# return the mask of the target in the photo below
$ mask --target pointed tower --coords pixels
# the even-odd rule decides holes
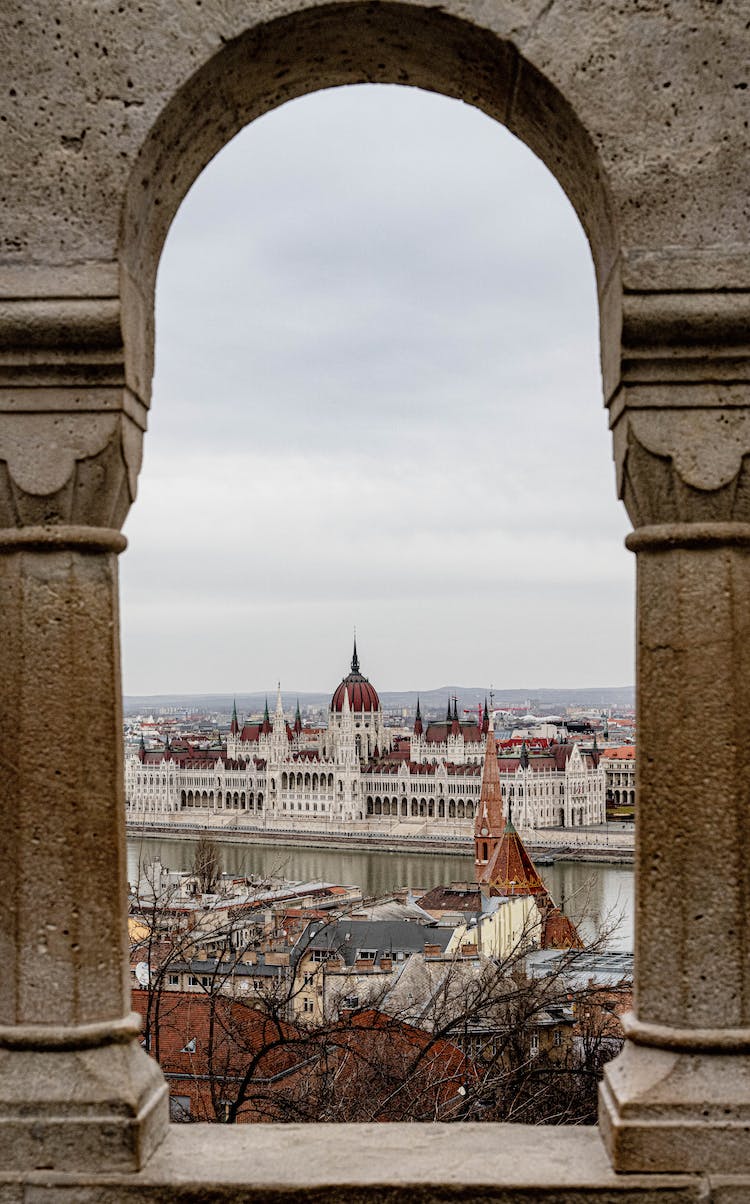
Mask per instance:
[[[520,758],[520,764],[523,769],[527,770],[529,766],[529,754],[525,738],[522,743]]]
[[[449,696],[446,718],[446,722],[450,725],[452,718],[451,699]]]
[[[450,734],[453,736],[457,736],[461,734],[460,724],[457,707],[457,698],[454,696],[453,703],[453,713],[451,717],[451,723]]]
[[[475,823],[475,875],[477,882],[484,885],[487,881],[487,870],[502,836],[504,828],[504,816],[496,744],[494,733],[491,727],[487,734],[480,798]]]
[[[262,724],[260,728],[260,734],[267,735],[271,732],[271,728],[267,697],[266,696],[264,711],[264,715]]]
[[[230,734],[236,736],[239,732],[239,728],[236,704],[236,697],[233,701],[233,706],[232,719],[230,725]]]
[[[356,632],[354,633],[353,654],[351,664],[351,672],[358,674],[360,673],[360,669],[356,641]]]
[[[420,701],[418,696],[414,726],[414,735],[419,736],[423,735],[423,728],[420,705]]]
[[[299,702],[297,698],[295,717],[293,730],[295,735],[298,736],[302,733],[302,723]]]
[[[488,863],[484,879],[493,893],[504,896],[529,895],[536,897],[541,906],[541,899],[549,900],[548,891],[509,816],[502,837]]]
[[[534,898],[541,919],[540,942],[542,948],[582,948],[583,944],[575,926],[555,905],[525,846],[512,821],[510,806],[507,822],[503,823],[501,797],[494,734],[491,729],[488,734],[479,810],[475,826],[475,876],[484,894],[499,896],[529,896]]]
[[[140,744],[139,745],[138,756],[140,761],[144,761],[146,753],[145,743],[143,733],[141,730]]]
[[[487,697],[485,696],[481,725],[481,734],[486,735],[489,730],[490,724],[490,720]]]

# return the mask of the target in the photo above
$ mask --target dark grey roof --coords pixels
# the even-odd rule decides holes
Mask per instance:
[[[303,956],[309,949],[340,954],[347,966],[351,966],[363,952],[374,953],[377,959],[383,956],[396,956],[400,952],[406,955],[416,952],[423,952],[425,944],[438,946],[444,952],[455,930],[451,927],[420,923],[404,920],[392,920],[374,921],[345,918],[331,923],[312,923],[302,936],[296,950],[297,956]]]
[[[240,961],[233,962],[223,959],[219,965],[217,980],[221,980],[231,975],[257,978],[266,977],[281,977],[286,967],[274,965],[267,965],[262,962],[255,964],[250,964]],[[217,959],[190,959],[167,965],[164,969],[166,973],[189,973],[195,975],[214,975],[217,970]]]

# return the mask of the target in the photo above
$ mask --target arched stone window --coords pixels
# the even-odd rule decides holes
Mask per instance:
[[[746,180],[741,4],[709,23],[698,0],[649,7],[648,40],[637,5],[605,5],[606,67],[593,71],[600,31],[574,8],[546,4],[305,4],[292,0],[281,9],[266,5],[194,5],[189,21],[164,21],[160,5],[139,5],[137,36],[148,49],[148,70],[135,79],[138,110],[109,136],[93,89],[106,34],[109,63],[127,62],[134,43],[133,26],[89,5],[87,39],[74,22],[60,23],[60,62],[80,55],[78,87],[49,67],[54,98],[37,130],[24,115],[21,169],[8,172],[2,224],[15,275],[3,329],[9,390],[36,380],[33,425],[6,411],[8,485],[2,530],[13,605],[2,608],[4,654],[18,659],[4,676],[3,714],[36,715],[46,692],[70,711],[56,738],[71,767],[86,741],[91,716],[110,713],[119,693],[114,555],[124,545],[117,533],[135,491],[153,364],[153,295],[160,250],[176,208],[201,169],[246,122],[290,97],[334,84],[407,80],[469,101],[511,127],[552,168],[580,217],[589,239],[601,304],[601,364],[614,433],[618,489],[636,528],[628,543],[638,557],[639,677],[653,692],[640,700],[639,739],[644,741],[636,865],[640,878],[636,1002],[623,1055],[602,1096],[603,1132],[618,1171],[660,1168],[698,1174],[750,1161],[739,1140],[727,1156],[727,1116],[740,1110],[735,1087],[747,1056],[747,964],[744,926],[736,923],[738,889],[714,891],[733,855],[746,864],[745,765],[720,753],[735,744],[746,691],[737,655],[748,598],[748,492],[744,487],[748,382],[739,351],[747,327]],[[87,944],[124,931],[123,899],[114,899],[122,840],[121,763],[114,747],[91,762],[92,788],[82,793],[75,819],[81,830],[98,832],[97,858],[68,844],[71,883],[86,880],[86,890],[35,895],[35,923],[62,927],[74,909],[84,948],[66,968],[72,987],[57,1000],[55,1019],[70,1040],[92,1018],[107,1040],[88,1049],[86,1060],[110,1068],[113,1025],[122,1039],[122,969],[115,956],[100,958],[92,1016]],[[69,809],[33,800],[36,750],[29,732],[16,741],[18,797],[32,814],[14,835],[14,858],[43,881],[53,872]],[[117,1127],[95,1118],[86,1167],[99,1165],[98,1128],[128,1168],[164,1137],[165,1113],[146,1106],[125,1125],[115,1077],[102,1071],[89,1079],[111,1084]],[[7,70],[19,89],[50,63],[45,21],[28,21],[4,42]],[[709,843],[700,840],[705,817],[684,806],[694,769],[683,749],[698,746],[707,731],[705,804],[721,816]],[[42,1011],[49,979],[32,963],[44,956],[30,944],[16,962],[28,980],[25,1041]],[[683,858],[698,847],[690,868],[695,895],[711,895],[712,941],[689,918]],[[57,635],[48,638],[49,590],[17,588],[25,571],[50,580],[53,556]],[[643,1068],[655,1049],[676,1067],[667,1080],[645,1082]],[[146,1105],[163,1095],[163,1080],[143,1058],[140,1070]],[[36,1100],[20,1117],[41,1145],[50,1126]],[[95,125],[73,172],[70,131]],[[97,621],[80,623],[81,580],[88,600]],[[699,28],[703,70],[685,38]],[[60,1166],[65,1170],[74,1142],[60,1141]],[[64,1012],[65,998],[83,1001],[78,1013]],[[717,991],[716,965],[732,988]],[[655,884],[651,859],[658,851],[661,869]],[[107,905],[107,924],[89,923]],[[80,409],[63,411],[66,392]],[[128,1055],[141,1055],[133,1032]],[[700,123],[683,119],[700,108]]]

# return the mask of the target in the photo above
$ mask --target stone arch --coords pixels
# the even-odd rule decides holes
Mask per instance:
[[[630,1041],[604,1101],[607,1140],[621,1170],[650,1169],[653,1132],[669,1106],[679,1118],[657,1135],[665,1166],[695,1170],[726,1162],[726,1136],[711,1129],[720,1103],[736,1101],[720,1077],[746,1054],[747,961],[734,890],[711,894],[715,943],[689,922],[681,881],[686,847],[700,852],[691,867],[698,889],[710,891],[746,833],[744,752],[729,766],[724,750],[735,741],[737,717],[723,699],[732,695],[741,715],[746,674],[736,674],[737,623],[724,601],[739,586],[747,599],[748,490],[737,480],[748,454],[746,377],[733,378],[747,329],[747,257],[744,243],[747,163],[734,128],[743,118],[723,73],[700,72],[701,122],[687,121],[693,146],[657,101],[656,60],[644,44],[642,16],[623,6],[607,6],[605,36],[616,52],[600,70],[601,50],[587,40],[585,8],[447,0],[443,6],[308,2],[305,10],[262,22],[265,5],[252,6],[256,24],[245,29],[232,14],[245,6],[223,6],[220,26],[214,13],[167,23],[140,6],[153,82],[140,81],[137,113],[121,123],[115,139],[93,130],[75,170],[81,187],[66,187],[50,127],[28,132],[28,154],[7,208],[8,241],[20,268],[47,266],[46,300],[5,321],[18,365],[35,365],[97,407],[102,349],[128,405],[110,416],[70,413],[64,421],[73,435],[43,459],[44,432],[61,422],[40,408],[32,437],[8,430],[25,470],[9,476],[6,543],[27,539],[37,566],[54,533],[96,564],[123,546],[116,534],[134,494],[151,372],[153,283],[161,243],[180,198],[212,153],[253,115],[313,88],[365,79],[420,84],[464,99],[501,118],[547,161],[572,198],[590,239],[603,296],[602,343],[605,386],[613,407],[619,488],[638,529],[628,544],[639,556],[639,604],[650,625],[642,634],[643,681],[656,683],[652,699],[641,689],[643,737],[650,754],[643,759],[638,788],[642,812],[637,861],[641,874],[637,1009],[630,1035],[670,1053],[679,1083],[695,1076],[694,1105],[665,1093],[650,1099]],[[50,658],[43,640],[25,644],[23,673],[6,675],[9,695],[38,681],[65,700],[90,690],[96,706],[74,709],[59,744],[71,759],[81,746],[84,721],[119,694],[119,672],[106,621],[72,629],[62,604],[74,588],[59,575],[61,644],[70,639],[77,656]],[[80,929],[107,904],[123,817],[94,810],[87,799],[122,795],[121,767],[111,754],[90,767],[97,786],[81,798],[79,825],[102,824],[99,854],[88,867],[88,888],[52,900],[56,924],[75,906]],[[95,1014],[80,1011],[79,1021],[117,1018],[122,1010],[122,972],[115,955],[102,959],[90,938],[91,955],[69,964],[74,999],[95,1002]],[[693,785],[681,750],[710,729],[715,736],[704,755],[708,799],[722,800],[721,821],[707,854],[700,823],[681,802]],[[688,103],[692,61],[654,7],[652,43]],[[47,836],[33,852],[41,881],[55,864],[67,808],[49,808]],[[621,258],[594,142],[615,172],[618,215],[628,232]],[[703,23],[716,62],[740,28],[739,16]],[[41,60],[45,24],[28,22],[15,39],[32,71]],[[11,637],[40,605],[32,598],[4,610],[6,650],[18,643]],[[28,808],[35,770],[24,752],[18,763],[18,796]],[[125,61],[133,47],[108,19],[113,64]],[[690,657],[674,638],[672,615],[688,616]],[[29,862],[26,824],[16,838],[25,886]],[[90,99],[78,88],[62,118],[67,124]],[[702,1050],[709,1028],[727,1038],[719,1055]],[[690,205],[684,202],[675,165],[691,173]],[[31,1014],[38,1014],[47,977],[38,973]],[[648,98],[621,131],[629,97]],[[589,104],[591,138],[564,95],[580,108]],[[632,1085],[629,1132],[616,1131]],[[661,936],[680,920],[685,940],[666,942]],[[114,212],[126,186],[118,249]],[[732,982],[732,989],[716,990],[716,964]],[[648,874],[653,849],[663,858],[660,875]],[[71,849],[71,882],[85,878]],[[97,932],[120,932],[113,912]],[[30,1110],[28,1120],[45,1133],[44,1114]],[[92,6],[88,18],[95,36],[102,15]],[[28,196],[38,199],[39,214],[29,221]],[[686,840],[669,841],[676,817]],[[700,15],[697,0],[685,0],[690,19]],[[721,155],[703,153],[726,137]],[[671,599],[668,609],[650,605],[658,596]],[[273,12],[300,0],[280,0]]]
[[[408,84],[466,101],[507,127],[546,163],[571,200],[588,237],[600,286],[607,280],[620,248],[609,183],[592,138],[564,93],[516,46],[511,22],[505,30],[491,29],[484,19],[465,20],[457,0],[438,8],[408,3],[314,5],[268,21],[257,20],[210,55],[168,99],[140,146],[125,189],[120,238],[126,355],[135,392],[148,404],[153,370],[153,297],[159,257],[172,220],[188,189],[216,153],[249,122],[290,99],[325,88],[367,82]]]

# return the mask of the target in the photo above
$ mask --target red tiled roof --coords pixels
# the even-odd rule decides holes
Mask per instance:
[[[608,759],[631,760],[635,759],[636,753],[635,745],[627,745],[614,748],[606,748],[600,749],[600,758]]]
[[[380,709],[380,701],[376,691],[366,678],[357,672],[351,672],[338,686],[331,700],[330,709],[337,712],[343,711],[345,693],[348,693],[349,706],[352,711],[359,712],[374,712]]]
[[[428,724],[424,737],[428,743],[445,743],[455,728],[455,721],[450,722],[432,723]],[[476,722],[458,722],[458,733],[463,735],[464,741],[472,743],[481,743],[483,737],[480,729]]]

